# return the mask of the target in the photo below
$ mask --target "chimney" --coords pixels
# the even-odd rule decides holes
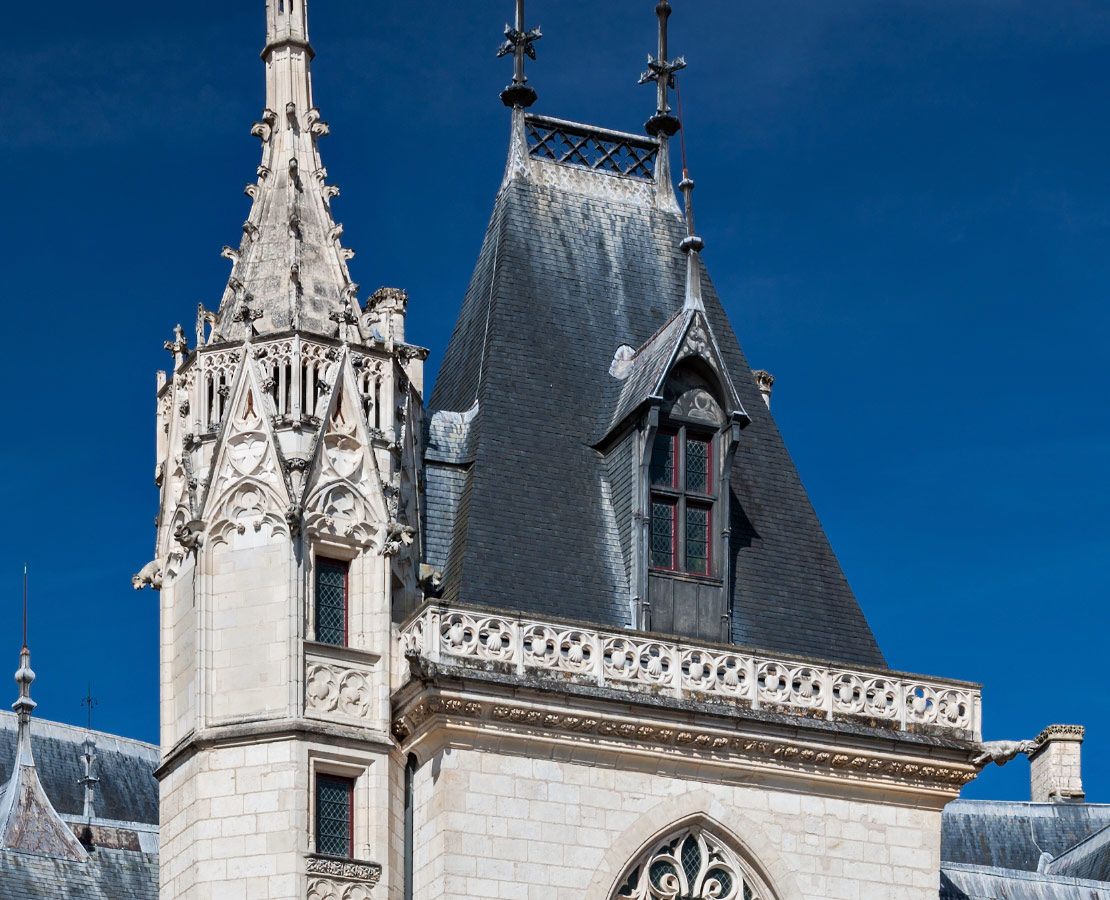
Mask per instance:
[[[772,374],[764,370],[755,370],[753,373],[757,386],[767,407],[770,408],[772,392],[775,379]]]
[[[1079,802],[1084,799],[1081,778],[1081,745],[1084,738],[1085,728],[1075,725],[1049,725],[1034,741],[1035,748],[1029,755],[1031,767],[1031,798],[1033,802],[1046,803]]]

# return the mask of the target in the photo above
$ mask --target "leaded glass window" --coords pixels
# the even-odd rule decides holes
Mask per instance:
[[[338,646],[345,646],[347,642],[347,596],[348,568],[345,563],[317,558],[316,563],[315,594],[315,635],[318,642]]]
[[[710,441],[705,437],[687,435],[685,443],[685,491],[703,494],[708,494],[711,489],[711,475],[710,466],[711,458]]]
[[[652,499],[651,553],[652,567],[664,569],[675,569],[675,547],[676,531],[675,527],[676,507],[675,503],[666,499]]]
[[[632,867],[615,895],[614,900],[625,898],[629,900],[772,900],[771,895],[729,848],[706,831],[695,828],[658,842]]]
[[[711,510],[708,506],[696,505],[688,503],[686,508],[685,551],[685,571],[696,574],[710,574],[710,532]]]
[[[651,500],[650,564],[653,569],[703,576],[713,576],[712,532],[714,475],[713,438],[704,432],[684,425],[675,430],[660,429],[654,440],[650,463]]]
[[[677,437],[675,433],[660,430],[656,435],[652,453],[650,478],[653,485],[667,487],[675,487]]]
[[[354,782],[350,779],[318,774],[316,780],[316,849],[319,854],[347,858],[353,857],[353,836],[352,831]]]

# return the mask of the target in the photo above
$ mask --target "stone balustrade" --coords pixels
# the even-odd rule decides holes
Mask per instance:
[[[981,740],[981,696],[977,685],[897,673],[837,667],[811,661],[754,654],[744,649],[668,640],[639,632],[604,631],[486,611],[429,604],[403,627],[401,635],[402,652],[414,651],[432,662],[461,661],[491,665],[523,677],[539,675],[589,683],[602,687],[664,695],[678,699],[733,704],[744,709],[767,710],[834,719],[845,718],[902,731],[930,732],[964,740]]]

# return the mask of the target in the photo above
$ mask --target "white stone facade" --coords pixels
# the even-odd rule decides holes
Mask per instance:
[[[730,784],[711,777],[681,777],[641,764],[594,765],[449,747],[437,753],[419,772],[416,797],[420,817],[417,836],[415,895],[430,900],[462,900],[466,898],[527,898],[531,900],[610,900],[628,877],[626,869],[655,840],[694,822],[726,841],[777,900],[923,900],[936,897],[940,859],[940,805],[934,799],[866,797],[812,783],[787,790],[767,784]]]

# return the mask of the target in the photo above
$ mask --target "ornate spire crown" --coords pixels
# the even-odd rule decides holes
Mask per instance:
[[[675,87],[675,73],[685,68],[686,64],[683,56],[670,61],[668,51],[668,21],[673,9],[667,0],[660,0],[655,7],[658,20],[658,57],[648,56],[648,70],[642,74],[639,83],[644,84],[654,82],[657,86],[657,109],[655,115],[644,125],[647,132],[654,136],[673,136],[681,127],[680,121],[672,115],[669,100],[669,90]]]
[[[203,345],[205,324],[213,327],[207,342],[251,340],[255,336],[298,330],[331,337],[342,336],[344,326],[354,314],[358,287],[350,278],[346,262],[355,255],[340,244],[343,229],[332,218],[331,201],[340,191],[326,182],[327,174],[319,155],[318,140],[331,132],[313,101],[310,66],[315,54],[309,41],[307,0],[266,0],[267,34],[262,56],[266,71],[266,102],[261,121],[254,124],[251,133],[263,143],[257,182],[246,186],[253,203],[239,248],[223,247],[223,254],[234,266],[216,316],[200,308],[197,326],[199,341]]]
[[[524,0],[516,0],[515,26],[506,24],[504,32],[505,38],[497,53],[498,58],[511,54],[514,56],[514,69],[513,82],[501,92],[500,97],[505,105],[514,108],[526,108],[535,103],[537,96],[535,90],[527,85],[524,57],[536,60],[536,52],[534,43],[542,37],[542,30],[538,27],[527,31],[524,22]]]

